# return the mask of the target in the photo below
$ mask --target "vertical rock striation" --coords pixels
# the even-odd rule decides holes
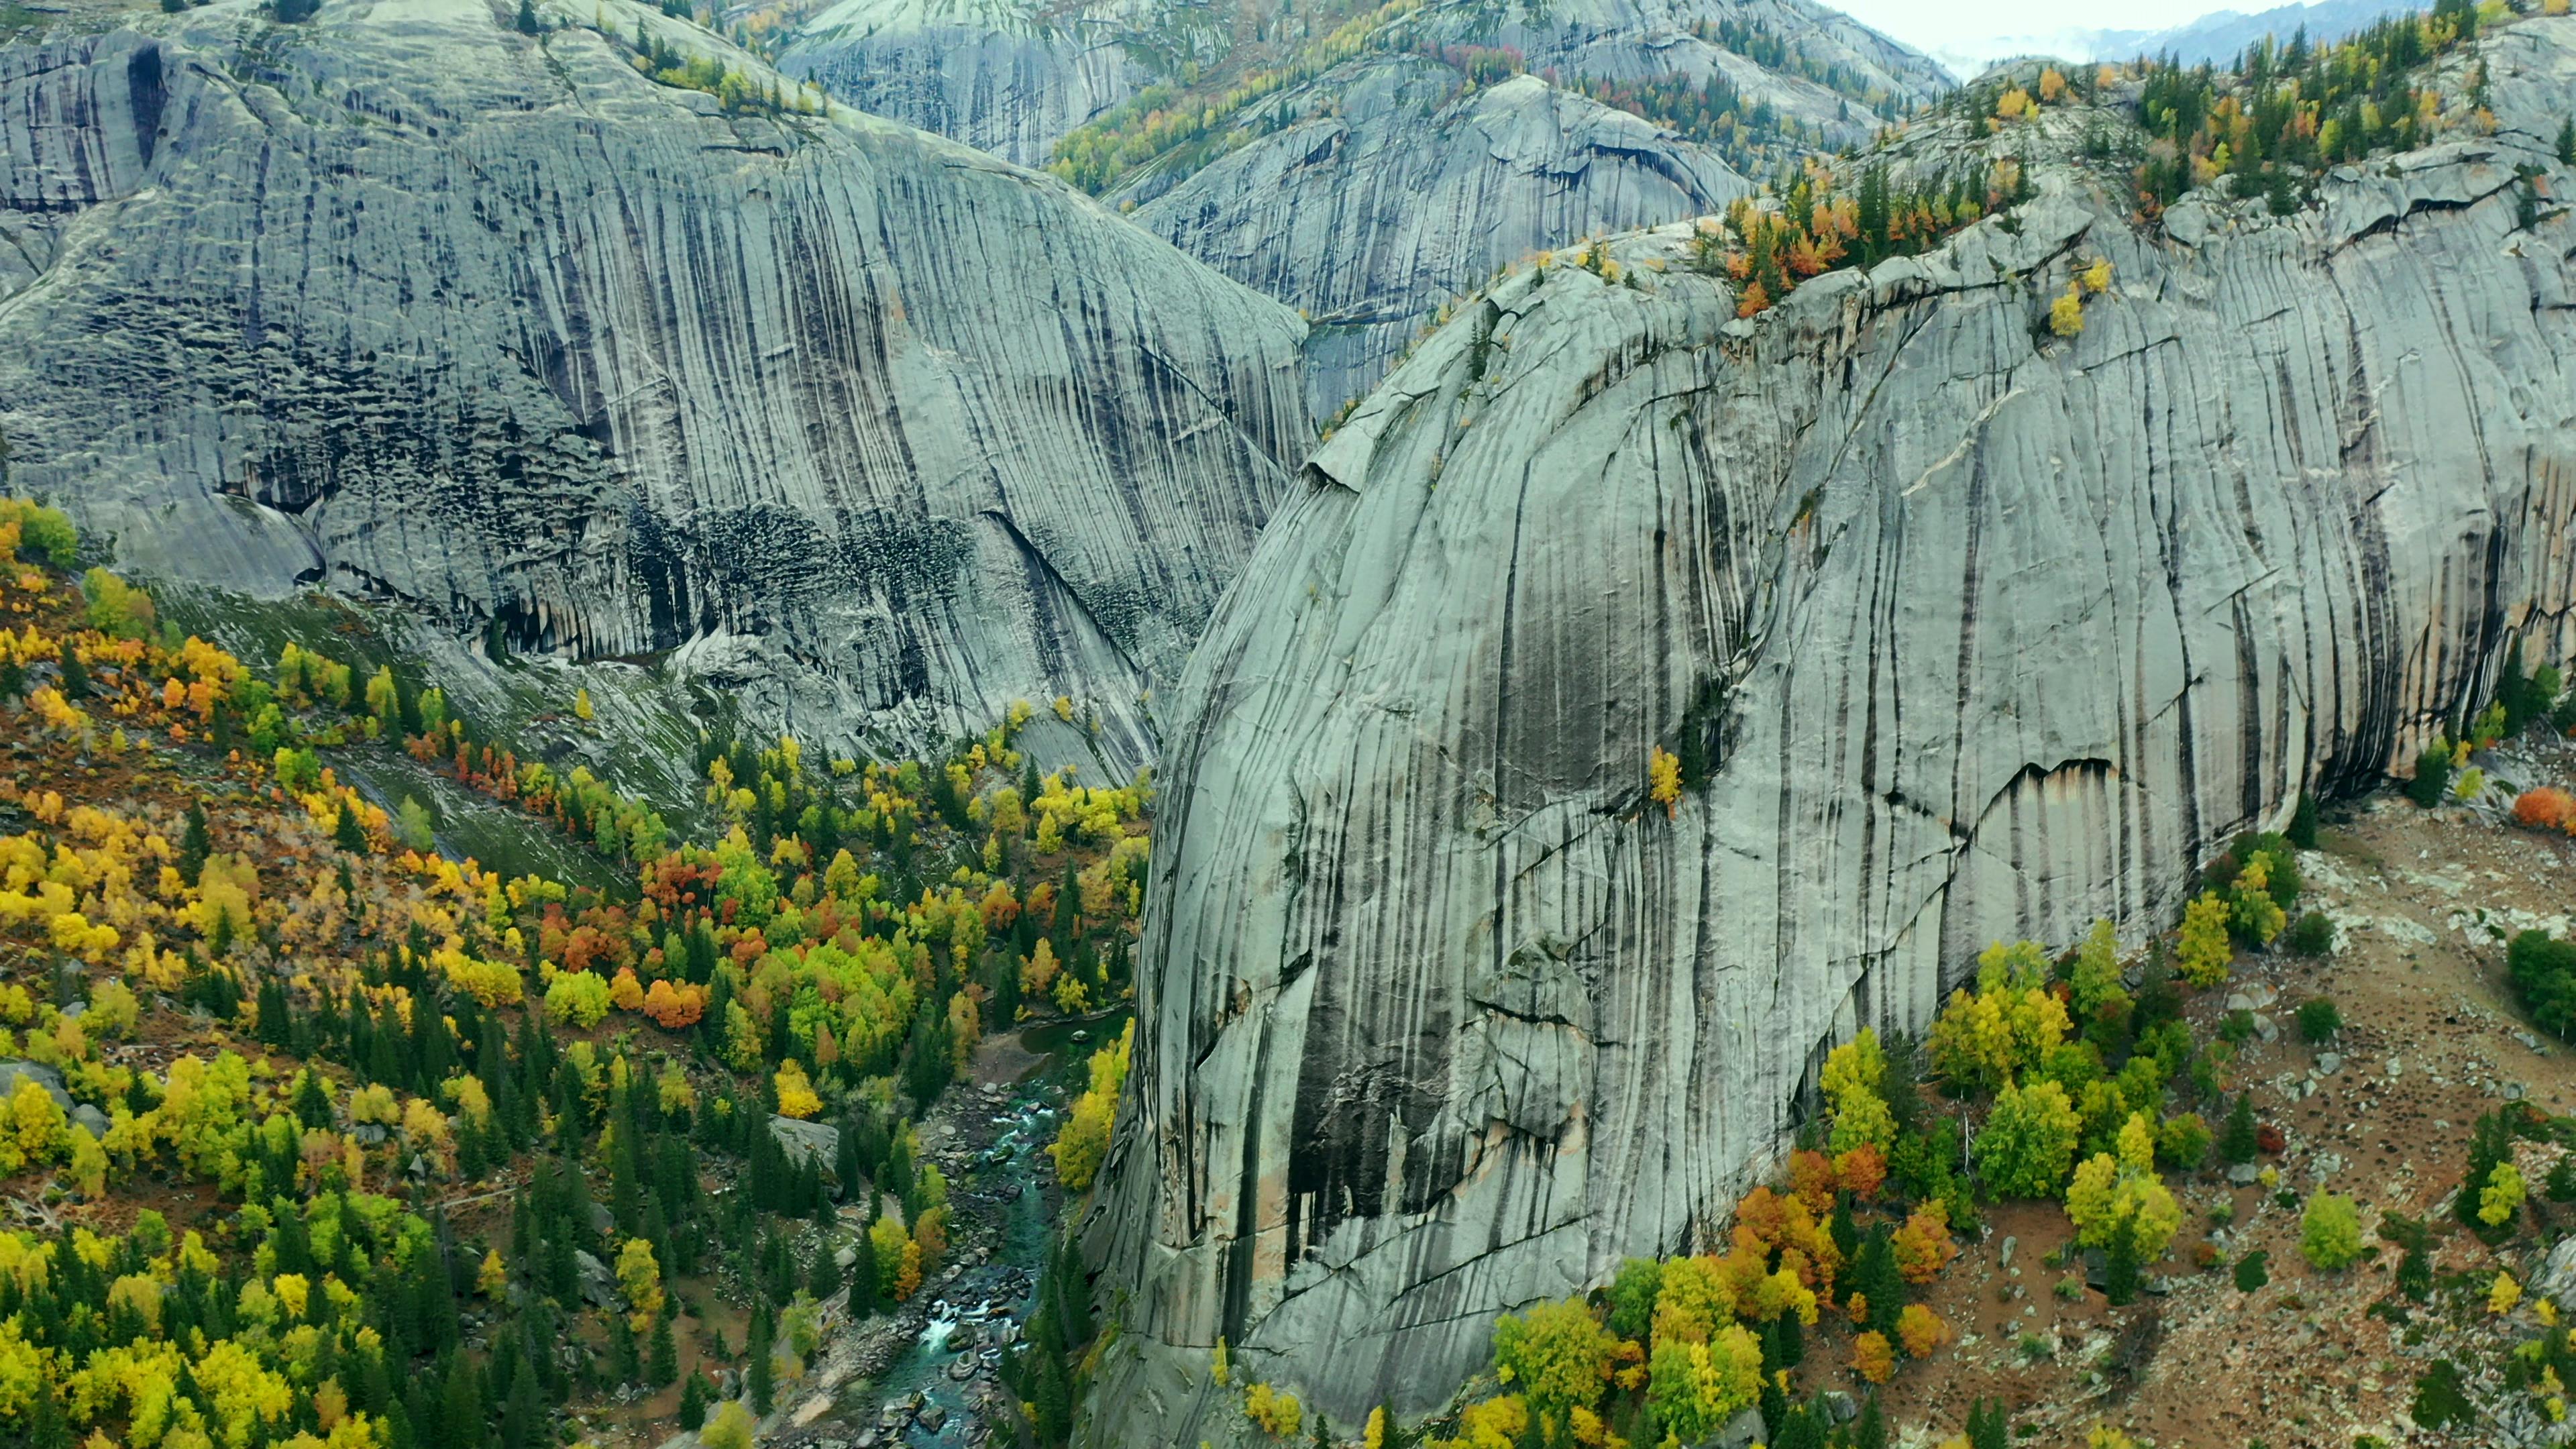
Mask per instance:
[[[1088,1236],[1126,1328],[1097,1397],[1091,1443],[1193,1442],[1231,1421],[1202,1365],[1222,1336],[1243,1378],[1284,1382],[1344,1423],[1381,1400],[1422,1411],[1483,1363],[1493,1315],[1599,1284],[1623,1257],[1697,1244],[1778,1143],[1821,1051],[1859,1025],[1919,1029],[1977,949],[1999,936],[2069,942],[2097,915],[2137,932],[2170,923],[2191,870],[2224,835],[2283,819],[2298,791],[2363,787],[2483,693],[2511,639],[2562,662],[2576,643],[2576,224],[2564,210],[2518,225],[2516,167],[2571,180],[2547,150],[2576,74],[2576,20],[2545,20],[2486,39],[2496,131],[2330,174],[2315,205],[2286,219],[2197,193],[2149,233],[2130,221],[2127,176],[2083,168],[2081,130],[2123,119],[2055,113],[2011,141],[2033,159],[2038,195],[1924,256],[1816,278],[1750,322],[1720,281],[1690,272],[1687,225],[1624,239],[1614,250],[1641,290],[1566,265],[1515,274],[1448,322],[1319,450],[1190,664],[1156,841],[1130,1098]],[[2048,335],[2047,303],[2094,256],[2116,269],[2071,340]],[[1654,747],[1705,765],[1672,814],[1646,797]],[[1990,155],[1933,126],[1891,162],[1927,166]]]
[[[1070,694],[1097,700],[1113,760],[1150,753],[1138,696],[1179,661],[1242,562],[1307,439],[1295,315],[1180,257],[1059,184],[950,143],[864,116],[770,116],[638,75],[626,44],[639,28],[765,88],[777,77],[700,29],[606,0],[613,43],[564,10],[542,38],[515,34],[483,0],[361,0],[288,28],[241,4],[136,20],[137,27],[0,48],[0,340],[0,419],[16,489],[60,498],[137,570],[267,596],[315,582],[390,598],[510,648],[597,657],[665,652],[738,697],[754,720],[827,743],[899,745],[985,724],[1014,698]]]
[[[1742,172],[1786,163],[1808,149],[1863,145],[1881,124],[1942,93],[1949,80],[1931,61],[1810,0],[1582,0],[1537,10],[1450,1],[1350,15],[1293,5],[1277,14],[1134,0],[1042,13],[994,0],[840,0],[799,25],[784,43],[781,63],[857,104],[1032,164],[1045,164],[1069,133],[1133,100],[1117,137],[1145,149],[1106,194],[1140,224],[1236,279],[1300,308],[1314,320],[1311,409],[1327,415],[1372,386],[1449,301],[1536,249],[1708,212],[1752,188]],[[1720,137],[1678,135],[1656,107],[1698,108],[1711,82],[1733,89],[1739,112]],[[1140,114],[1218,117],[1211,128],[1152,135]],[[1638,115],[1592,97],[1663,86]]]
[[[1023,165],[1044,167],[1062,135],[1135,96],[1152,81],[1152,71],[1129,50],[1127,42],[1160,12],[1152,3],[1094,5],[1063,15],[994,0],[837,0],[801,23],[780,52],[780,66],[790,74],[813,79],[857,108],[958,140]]]
[[[1452,298],[1475,289],[1511,261],[1576,238],[1709,213],[1753,186],[1715,154],[1647,121],[1523,75],[1461,94],[1456,71],[1420,56],[1355,63],[1335,79],[1336,104],[1200,169],[1134,210],[1134,221],[1247,285],[1296,304],[1310,316],[1310,407],[1325,416],[1368,390]]]

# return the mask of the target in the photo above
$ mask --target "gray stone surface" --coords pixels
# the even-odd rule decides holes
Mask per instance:
[[[1712,1438],[1704,1442],[1704,1449],[1748,1449],[1767,1442],[1767,1425],[1758,1408],[1747,1408],[1738,1413]]]
[[[769,1124],[771,1133],[792,1160],[814,1161],[827,1175],[833,1172],[837,1161],[839,1136],[838,1129],[827,1123],[803,1120],[772,1113]]]
[[[574,1255],[582,1293],[595,1307],[610,1307],[617,1301],[618,1287],[615,1277],[603,1261],[585,1250],[577,1250]]]
[[[0,410],[13,489],[58,499],[138,573],[274,597],[309,582],[406,604],[468,639],[497,633],[518,655],[654,656],[741,704],[751,721],[839,753],[924,742],[987,726],[1013,699],[1071,694],[1100,708],[1104,754],[1133,763],[1152,752],[1139,695],[1181,662],[1312,436],[1297,375],[1303,326],[1290,311],[1182,258],[1063,186],[966,148],[842,108],[831,118],[722,113],[715,96],[651,83],[588,24],[595,12],[624,36],[639,24],[766,83],[773,74],[707,32],[619,0],[541,5],[553,33],[521,37],[484,0],[349,0],[291,28],[235,2],[0,49],[0,269]]]
[[[1719,152],[1581,94],[1582,82],[1726,82],[1744,99],[1742,137],[1787,157],[1813,141],[1828,148],[1865,143],[1878,126],[1949,88],[1949,77],[1927,58],[1809,0],[1586,0],[1517,9],[1456,0],[1428,4],[1384,26],[1366,49],[1238,110],[1217,136],[1176,146],[1124,178],[1109,199],[1189,253],[1311,315],[1310,405],[1320,417],[1369,389],[1450,299],[1481,286],[1506,262],[1587,236],[1703,214],[1750,187]],[[1069,131],[1186,68],[1221,76],[1229,62],[1265,70],[1348,18],[1350,11],[1294,3],[1245,16],[1236,1],[1110,0],[1053,10],[998,0],[841,0],[799,24],[780,54],[786,70],[819,78],[853,104],[1040,166]],[[1462,47],[1515,52],[1527,66],[1521,76],[1481,87],[1441,56]],[[1770,67],[1717,42],[1714,26],[1752,24],[1786,48]],[[1833,70],[1846,76],[1845,95],[1820,82]],[[1769,107],[1767,126],[1751,124],[1754,103]]]
[[[2533,1275],[2531,1287],[2533,1293],[2550,1299],[2564,1306],[2576,1306],[2576,1236],[2570,1236],[2553,1246],[2539,1271]]]
[[[1390,56],[1340,67],[1316,88],[1330,90],[1335,104],[1201,168],[1168,189],[1150,175],[1120,199],[1146,198],[1131,219],[1250,286],[1299,306],[1316,326],[1309,340],[1310,404],[1322,416],[1374,385],[1445,304],[1520,257],[1600,233],[1715,212],[1752,185],[1716,155],[1644,120],[1525,75],[1461,94],[1456,71],[1424,56]]]
[[[4,1101],[16,1092],[22,1079],[32,1081],[48,1093],[60,1107],[68,1112],[75,1105],[66,1088],[63,1076],[54,1068],[26,1059],[0,1059],[0,1101]]]
[[[1152,81],[1152,71],[1136,53],[1114,42],[1165,17],[1189,14],[1186,7],[1152,4],[1091,4],[1050,13],[1008,0],[843,0],[823,7],[798,27],[779,57],[782,70],[818,81],[852,106],[952,138],[1029,167],[1044,167],[1060,137],[1133,96]]]
[[[2540,20],[2487,39],[2498,131],[2335,172],[2296,216],[2204,197],[2182,208],[2190,240],[2132,224],[2126,176],[2074,166],[2082,128],[2127,112],[2054,115],[2008,142],[2034,160],[2035,198],[1922,256],[1817,278],[1764,317],[1739,321],[1723,283],[1687,271],[1687,227],[1622,241],[1638,290],[1566,266],[1511,276],[1420,348],[1320,451],[1191,662],[1169,748],[1141,962],[1136,1067],[1087,1242],[1128,1329],[1102,1375],[1095,1442],[1196,1442],[1220,1419],[1202,1365],[1221,1336],[1239,1368],[1347,1422],[1384,1397],[1421,1412],[1486,1361],[1493,1315],[1603,1283],[1623,1257],[1705,1245],[1732,1199],[1775,1155],[1823,1051],[1861,1025],[1919,1029],[1988,941],[2026,934],[2062,948],[2103,915],[2132,933],[2170,925],[2204,852],[2243,827],[2281,825],[2301,792],[2372,783],[2488,687],[2513,637],[2554,661],[2576,648],[2576,282],[2566,213],[2517,230],[2513,168],[2543,166],[2576,70],[2576,20]],[[2100,254],[2116,272],[2071,340],[2035,327],[2077,266]],[[1653,747],[1710,761],[1670,814],[1646,795]],[[1957,164],[1965,140],[1930,126],[1900,142],[1900,164]]]

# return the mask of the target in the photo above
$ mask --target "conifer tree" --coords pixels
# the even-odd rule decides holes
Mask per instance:
[[[615,1380],[620,1383],[631,1383],[640,1377],[640,1369],[633,1331],[624,1314],[610,1313],[611,1368]]]
[[[1880,1405],[1878,1393],[1873,1389],[1865,1399],[1860,1413],[1850,1432],[1848,1442],[1851,1449],[1888,1449],[1889,1439],[1886,1423]]]
[[[678,1378],[678,1370],[671,1309],[666,1306],[665,1311],[657,1316],[651,1337],[649,1362],[647,1368],[648,1382],[657,1387],[666,1387]]]
[[[2010,1449],[2009,1423],[2001,1400],[1981,1400],[1972,1404],[1966,1428],[1970,1449]]]
[[[754,1409],[759,1416],[766,1417],[773,1408],[775,1383],[773,1329],[765,1302],[755,1311],[750,1328],[748,1377],[748,1390]]]
[[[854,1319],[864,1318],[875,1311],[878,1305],[879,1268],[871,1235],[865,1229],[872,1226],[875,1214],[871,1211],[854,1244],[856,1258],[850,1273],[850,1289],[849,1312]]]
[[[807,1289],[818,1302],[828,1302],[843,1287],[843,1274],[837,1260],[836,1252],[827,1239],[816,1252]]]
[[[2139,1256],[2134,1232],[2125,1228],[2114,1234],[2106,1252],[2105,1296],[2112,1305],[2121,1306],[2134,1301],[2138,1290],[2140,1273]]]
[[[704,1425],[707,1409],[706,1379],[702,1373],[692,1372],[687,1377],[679,1404],[678,1421],[682,1429],[693,1432]]]
[[[2219,1150],[2221,1160],[2231,1166],[2252,1162],[2258,1150],[2258,1135],[2249,1093],[2240,1091],[2231,1109],[2220,1137]]]
[[[334,842],[339,849],[354,854],[365,854],[368,849],[367,839],[354,811],[344,803],[334,824]],[[345,863],[342,872],[345,879]]]
[[[192,884],[197,882],[212,848],[209,824],[202,801],[192,801],[187,812],[178,865],[183,879]]]

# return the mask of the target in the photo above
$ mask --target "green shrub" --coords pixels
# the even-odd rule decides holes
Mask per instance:
[[[2301,1253],[2313,1267],[2338,1272],[2360,1258],[2363,1248],[2357,1207],[2351,1198],[2321,1191],[2310,1198],[2302,1218]]]
[[[2214,1140],[2212,1132],[2198,1112],[2187,1112],[2166,1120],[2158,1132],[2157,1156],[2169,1166],[2182,1171],[2197,1170],[2206,1159]]]
[[[68,569],[74,561],[78,548],[77,529],[62,511],[19,499],[0,499],[0,526],[15,522],[20,528],[19,550],[36,556],[54,568]]]
[[[2319,995],[2305,1002],[2297,1009],[2296,1020],[2302,1039],[2312,1044],[2323,1042],[2333,1037],[2343,1024],[2338,1009],[2331,999]]]
[[[2421,807],[2430,808],[2441,803],[2448,794],[2452,772],[2452,750],[2448,741],[2437,733],[2433,741],[2427,744],[2417,757],[2415,775],[2405,788],[2409,799]]]
[[[2319,824],[2318,808],[2312,795],[2302,792],[2297,798],[2292,818],[2284,833],[2287,842],[2300,849],[2316,849]]]
[[[425,852],[434,846],[431,816],[426,808],[415,798],[406,796],[399,808],[396,833],[403,844],[414,851]]]
[[[2267,1255],[2264,1250],[2257,1249],[2248,1253],[2237,1262],[2233,1270],[2233,1283],[2240,1293],[2253,1293],[2268,1284]]]
[[[2544,1178],[2544,1191],[2550,1200],[2558,1202],[2576,1201],[2576,1154],[2561,1155]]]
[[[2025,1085],[2007,1084],[1999,1095],[1985,1127],[1974,1142],[1976,1163],[1990,1190],[1999,1197],[2054,1198],[2068,1173],[2080,1132],[2080,1120],[2065,1090],[2053,1081],[2038,1080]]]
[[[2288,932],[2287,946],[2292,953],[2304,957],[2314,958],[2326,956],[2333,951],[2336,937],[2332,922],[2321,912],[2310,911],[2300,916]]]
[[[2518,933],[2508,945],[2508,975],[2525,1008],[2542,1028],[2564,1038],[2576,1024],[2576,942],[2561,941],[2537,929]]]
[[[2522,667],[2523,655],[2522,643],[2518,638],[2511,646],[2498,684],[2494,707],[2502,712],[2504,734],[2518,734],[2531,723],[2548,717],[2563,687],[2563,676],[2557,668],[2545,663],[2526,675]]]
[[[2474,1423],[2475,1412],[2467,1397],[2458,1368],[2448,1359],[2437,1359],[2428,1371],[2417,1379],[2415,1395],[2409,1415],[2421,1428],[2436,1429]]]

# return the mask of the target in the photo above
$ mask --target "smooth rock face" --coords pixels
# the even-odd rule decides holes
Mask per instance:
[[[1484,286],[1501,267],[1543,247],[1708,213],[1752,187],[1718,151],[1580,94],[1581,84],[1724,80],[1771,119],[1744,134],[1764,142],[1852,146],[1949,85],[1934,63],[1828,8],[1801,0],[1575,0],[1541,10],[1430,3],[1385,27],[1385,42],[1240,110],[1226,129],[1249,138],[1207,153],[1189,144],[1138,170],[1109,197],[1143,226],[1236,279],[1298,307],[1313,319],[1310,408],[1325,416],[1374,385],[1450,299]],[[1045,15],[998,0],[843,0],[798,27],[781,54],[788,71],[819,78],[850,102],[1035,165],[1049,160],[1056,141],[1181,64],[1221,65],[1246,29],[1234,9],[1134,0]],[[1267,66],[1342,20],[1294,7],[1258,20]],[[1460,47],[1512,51],[1528,73],[1482,88],[1437,56]],[[1770,67],[1719,42],[1721,24],[1752,26],[1785,49]],[[1134,56],[1164,56],[1158,70]]]
[[[1151,72],[1118,42],[1159,5],[1096,4],[1064,15],[1002,0],[839,0],[800,25],[779,58],[783,71],[816,80],[852,106],[952,138],[1027,166],[1044,166],[1061,136],[1135,95],[1151,82]]]
[[[1310,405],[1321,416],[1373,386],[1443,305],[1527,254],[1584,236],[1708,214],[1753,186],[1713,153],[1639,118],[1523,75],[1459,96],[1456,71],[1421,57],[1389,57],[1355,65],[1336,82],[1337,106],[1223,157],[1135,209],[1132,220],[1249,286],[1299,305],[1311,318]]]
[[[2515,635],[2537,660],[2576,653],[2576,220],[2516,230],[2515,166],[2569,175],[2543,152],[2576,73],[2576,20],[2548,20],[2480,43],[2494,67],[2498,132],[2330,175],[2317,208],[2276,220],[2258,205],[2191,200],[2159,236],[2129,222],[2126,177],[2037,164],[2037,198],[1924,256],[1816,278],[1760,319],[1740,322],[1722,283],[1687,271],[1689,227],[1665,228],[1614,248],[1642,291],[1566,266],[1515,275],[1436,334],[1318,452],[1192,661],[1168,755],[1140,978],[1136,1069],[1088,1241],[1126,1315],[1090,1442],[1190,1442],[1226,1431],[1204,1355],[1223,1336],[1241,1376],[1284,1384],[1336,1419],[1437,1405],[1486,1358],[1493,1315],[1602,1283],[1622,1257],[1702,1245],[1780,1142],[1822,1052],[1860,1025],[1919,1030],[1985,943],[2022,934],[2065,945],[2100,915],[2138,935],[2171,924],[2190,870],[2228,833],[2285,820],[2297,793],[2369,783],[2485,690]],[[2075,339],[2047,335],[2046,305],[2094,255],[2116,268]],[[1710,763],[1670,814],[1646,795],[1652,747]],[[2043,134],[2070,157],[2084,118],[2052,115]]]
[[[1364,55],[1253,109],[1261,116],[1295,117],[1202,168],[1149,167],[1112,197],[1135,205],[1132,219],[1235,278],[1299,307],[1317,326],[1310,343],[1310,408],[1326,417],[1377,383],[1449,301],[1485,286],[1501,268],[1544,248],[1714,212],[1753,186],[1719,151],[1579,93],[1580,83],[1722,79],[1775,115],[1770,141],[1786,123],[1827,147],[1865,143],[1877,126],[1946,90],[1949,79],[1929,61],[1825,7],[1786,0],[1580,0],[1543,11],[1448,4],[1416,12],[1419,49],[1486,46],[1519,52],[1528,72],[1487,87],[1466,87],[1460,72],[1423,55]],[[1771,69],[1708,38],[1722,22],[1758,25],[1798,57]],[[1834,67],[1881,99],[1875,111],[1808,77]]]
[[[240,2],[134,21],[139,28],[0,49],[0,222],[23,238],[0,267],[0,419],[15,489],[60,500],[138,572],[272,597],[308,582],[405,601],[463,634],[586,657],[657,654],[739,700],[750,720],[824,744],[902,746],[985,726],[1015,699],[1069,694],[1097,702],[1112,759],[1151,753],[1136,700],[1194,641],[1311,436],[1296,372],[1303,326],[1291,312],[1183,259],[1054,181],[877,119],[723,115],[714,96],[650,83],[580,13],[540,40],[504,28],[482,0],[361,0],[281,28]],[[630,38],[638,24],[767,83],[776,77],[700,29],[606,0],[609,27]]]

